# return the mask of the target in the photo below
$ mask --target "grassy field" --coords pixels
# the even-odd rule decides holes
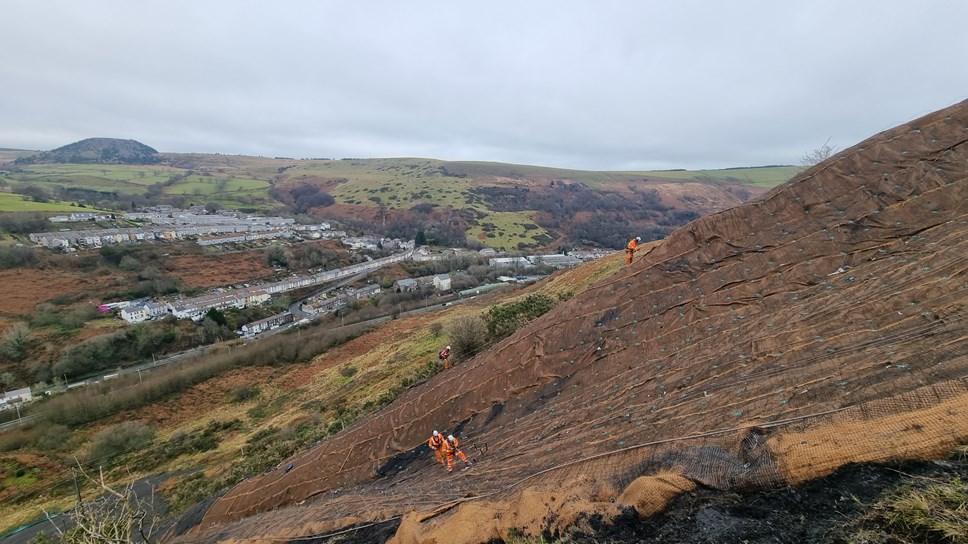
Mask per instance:
[[[267,181],[252,179],[244,179],[228,177],[194,176],[189,176],[184,180],[165,188],[164,193],[169,194],[194,195],[207,195],[239,193],[244,192],[252,196],[268,197],[267,192],[270,185]],[[225,187],[219,188],[222,183]]]
[[[83,208],[63,202],[36,202],[25,200],[22,195],[10,193],[0,193],[0,212],[92,212],[99,211],[88,208]]]
[[[760,187],[772,187],[784,183],[803,170],[803,168],[794,166],[777,166],[771,167],[737,168],[715,170],[675,171],[653,171],[640,173],[648,176],[682,180],[694,180],[717,183],[721,182],[738,183]]]
[[[202,174],[194,174],[192,170],[156,165],[85,165],[41,164],[27,166],[17,171],[0,176],[0,180],[12,187],[35,186],[52,190],[59,188],[79,188],[122,195],[132,195],[143,194],[150,185],[170,182],[173,176],[184,176],[174,183],[164,187],[164,194],[205,197],[206,202],[214,201],[228,208],[245,207],[271,207],[274,203],[267,194],[271,184],[265,179],[259,179],[250,175],[243,176],[239,169],[221,168]],[[246,198],[247,202],[240,202],[239,198]]]
[[[467,237],[482,240],[487,246],[506,250],[519,250],[519,243],[525,246],[542,245],[535,237],[547,236],[547,231],[534,223],[526,212],[492,212],[484,219],[480,220],[480,225],[471,227],[467,232]]]

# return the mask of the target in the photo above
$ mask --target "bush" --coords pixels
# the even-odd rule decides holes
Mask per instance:
[[[34,248],[14,246],[5,246],[0,248],[0,269],[16,268],[21,267],[32,267],[37,261],[37,256]]]
[[[0,360],[4,360],[14,362],[21,362],[26,358],[30,342],[30,335],[29,330],[23,323],[16,323],[4,333],[3,340],[0,344]]]
[[[55,424],[45,426],[38,434],[35,445],[39,450],[52,451],[62,449],[66,447],[71,436],[71,430],[66,426]]]
[[[154,430],[146,425],[136,422],[126,422],[119,425],[107,428],[96,435],[92,441],[87,458],[88,462],[107,467],[123,454],[139,450],[150,444],[154,437]]]
[[[246,385],[244,386],[240,386],[233,389],[230,394],[230,401],[234,403],[240,403],[255,398],[260,394],[260,388],[256,385]]]
[[[539,294],[532,294],[521,300],[509,303],[493,306],[489,308],[484,317],[489,339],[492,343],[508,336],[529,322],[544,314],[554,307],[555,303],[551,297]]]
[[[450,344],[452,347],[452,360],[458,362],[469,358],[476,354],[486,344],[487,329],[482,319],[476,316],[460,318],[454,321],[449,330]]]

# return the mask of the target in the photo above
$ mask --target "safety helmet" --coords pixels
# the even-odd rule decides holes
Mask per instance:
[[[446,347],[447,350],[450,350],[451,348],[450,344],[449,346],[448,344]]]
[[[634,239],[638,242],[641,241],[641,237],[638,236]]]
[[[447,440],[450,441],[454,441],[455,439],[456,438],[452,435],[448,435]]]
[[[439,432],[437,430],[433,430],[433,436],[439,436]]]

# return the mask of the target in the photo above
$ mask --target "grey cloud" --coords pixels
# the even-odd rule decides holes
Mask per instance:
[[[968,4],[957,1],[745,1],[726,3],[692,1],[671,3],[547,1],[474,4],[423,2],[284,2],[177,1],[149,6],[112,0],[32,2],[16,0],[4,7],[9,24],[0,35],[0,53],[6,84],[0,110],[0,147],[48,149],[90,136],[132,137],[163,151],[240,153],[273,156],[421,156],[444,159],[489,160],[588,169],[710,168],[797,162],[802,153],[828,140],[843,148],[876,132],[966,98],[968,75],[963,69],[962,21],[968,20]]]

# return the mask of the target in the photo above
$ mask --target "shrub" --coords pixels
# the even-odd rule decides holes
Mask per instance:
[[[93,438],[87,458],[88,462],[103,466],[108,466],[123,454],[139,450],[150,444],[154,437],[154,429],[138,422],[126,422],[106,429],[100,432]]]
[[[37,262],[37,257],[34,248],[14,246],[5,246],[0,248],[0,269],[16,268],[23,267],[31,267]]]
[[[532,294],[520,300],[504,304],[493,306],[489,308],[484,317],[490,341],[495,342],[508,336],[529,322],[544,314],[554,307],[555,303],[552,298],[541,294]]]
[[[244,386],[240,386],[233,389],[230,394],[230,401],[236,403],[240,403],[257,397],[260,393],[260,388],[256,385],[246,385]]]
[[[39,432],[34,445],[39,449],[47,451],[52,451],[62,449],[66,447],[71,436],[71,432],[69,428],[65,426],[56,424],[47,425]]]
[[[4,333],[2,344],[0,344],[0,359],[16,362],[22,361],[26,358],[30,341],[30,336],[29,329],[23,323],[16,323]]]
[[[477,316],[459,318],[453,322],[448,333],[452,350],[452,359],[456,362],[466,359],[474,355],[485,345],[486,341],[487,330],[483,321]]]

